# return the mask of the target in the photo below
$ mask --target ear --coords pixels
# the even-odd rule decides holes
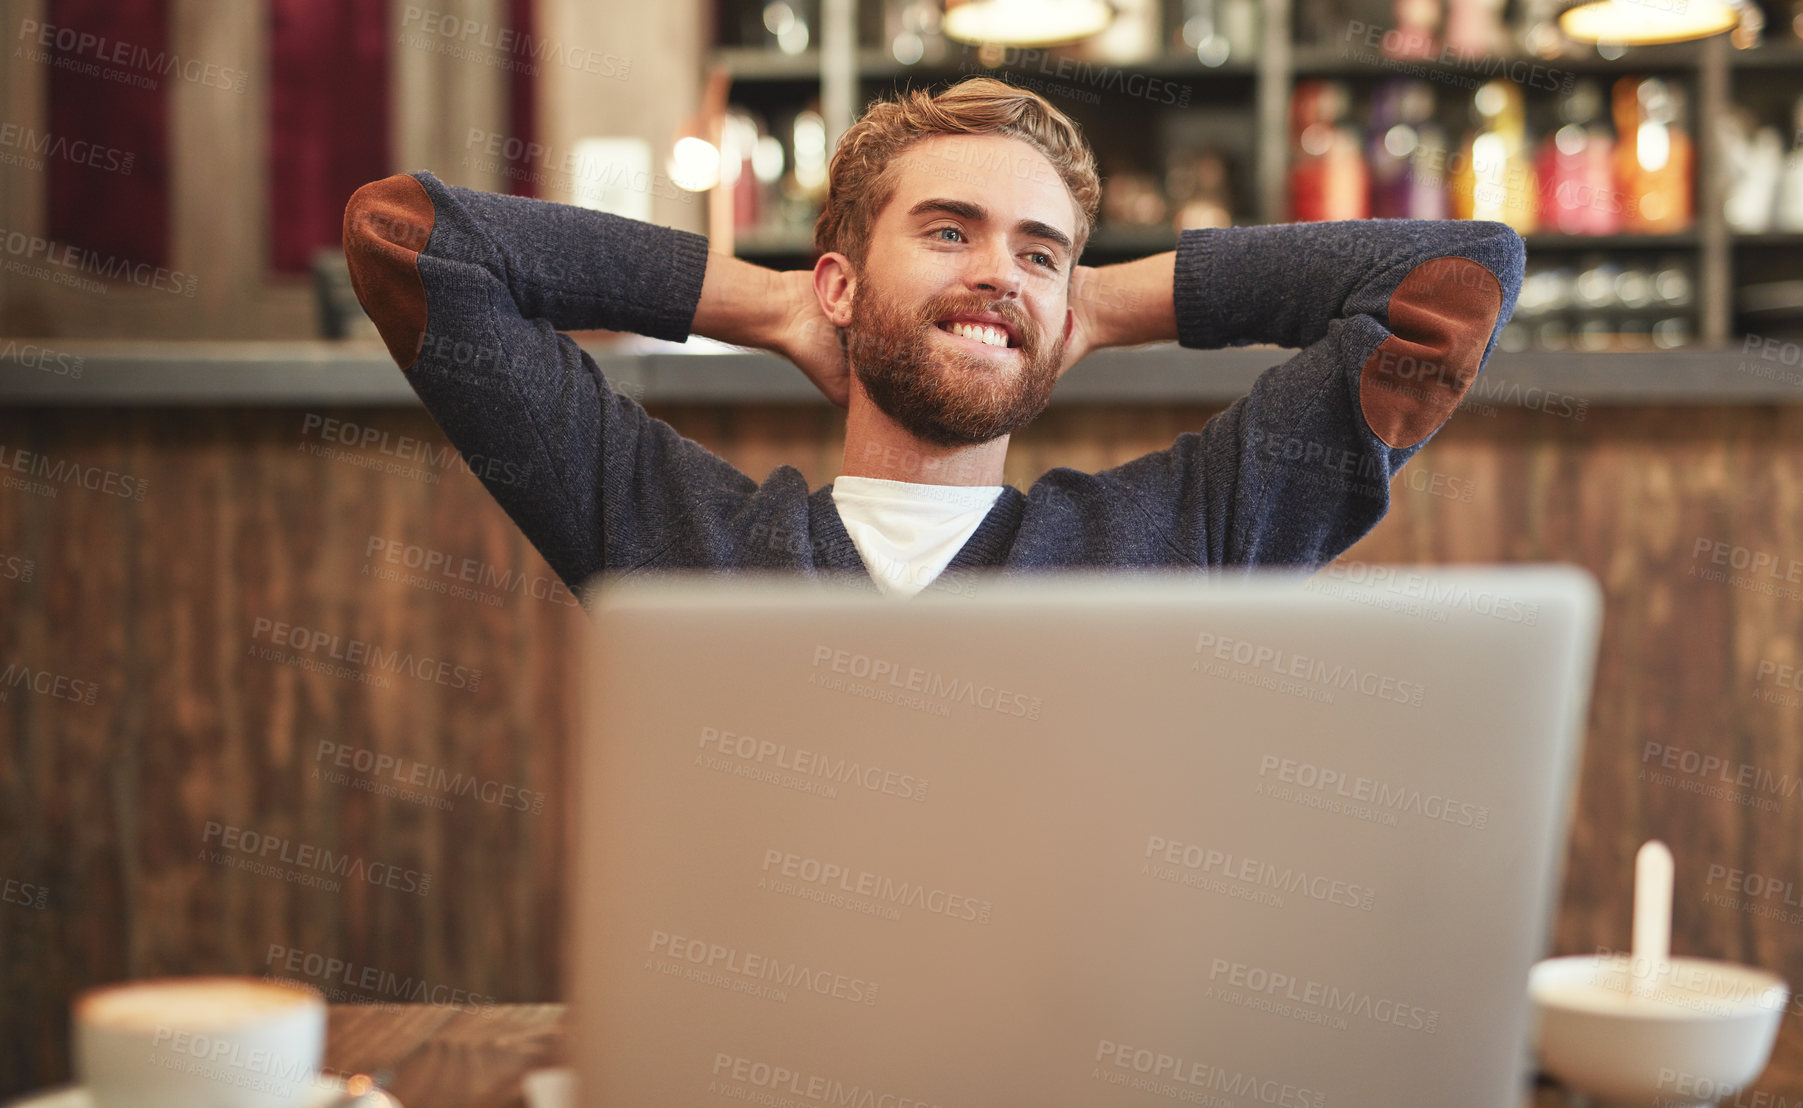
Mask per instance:
[[[816,261],[813,273],[813,284],[822,312],[831,323],[839,328],[849,326],[852,316],[852,300],[856,292],[856,280],[848,257],[838,252],[827,252]]]

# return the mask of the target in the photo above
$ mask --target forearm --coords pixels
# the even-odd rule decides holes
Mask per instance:
[[[709,251],[704,278],[691,329],[693,333],[728,344],[770,350],[776,347],[779,328],[792,306],[786,302],[791,290],[780,281],[777,272],[716,251]]]
[[[438,299],[445,289],[481,289],[483,305],[499,313],[548,322],[557,331],[609,329],[680,341],[687,336],[706,261],[706,242],[698,235],[578,207],[445,185],[430,173],[393,176],[360,188],[347,205],[344,237],[347,260],[360,297],[403,368],[410,363],[427,314],[427,290],[420,283],[428,268],[440,275]],[[476,321],[442,310],[432,313],[435,331],[448,334]]]
[[[1175,250],[1124,263],[1093,268],[1079,267],[1071,291],[1071,307],[1095,320],[1095,341],[1091,347],[1124,346],[1178,341],[1178,330],[1174,296]]]
[[[1501,223],[1448,220],[1359,220],[1182,231],[1176,259],[1175,295],[1180,343],[1189,348],[1207,349],[1261,342],[1300,349],[1324,337],[1333,321],[1367,315],[1388,328],[1390,300],[1404,280],[1431,260],[1448,256],[1471,259],[1477,266],[1451,268],[1456,275],[1486,270],[1502,290],[1504,303],[1511,309],[1521,276],[1523,249],[1520,237]],[[1419,281],[1412,291],[1432,303],[1461,301],[1462,287],[1435,290]]]

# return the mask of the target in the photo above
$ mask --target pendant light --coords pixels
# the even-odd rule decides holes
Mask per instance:
[[[1561,31],[1569,38],[1584,43],[1629,46],[1664,44],[1704,38],[1733,30],[1741,21],[1740,4],[1729,0],[1579,0],[1561,13],[1558,20]]]
[[[1006,46],[1039,47],[1073,42],[1093,36],[1107,28],[1113,17],[1113,9],[1102,0],[964,0],[947,0],[942,32],[950,39],[970,44],[992,44]]]

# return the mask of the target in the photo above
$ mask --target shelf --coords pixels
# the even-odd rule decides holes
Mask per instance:
[[[814,249],[811,231],[791,234],[765,234],[734,236],[734,256],[748,260],[757,260],[798,256],[812,256]]]
[[[1582,235],[1536,232],[1523,237],[1529,250],[1568,250],[1572,251],[1628,249],[1673,250],[1694,249],[1699,243],[1699,236],[1695,230],[1665,234],[1634,234]]]
[[[1473,78],[1478,84],[1496,77],[1508,78],[1525,71],[1529,79],[1516,79],[1525,89],[1557,93],[1565,91],[1565,76],[1580,73],[1625,73],[1696,69],[1701,53],[1692,43],[1630,48],[1622,58],[1611,60],[1593,53],[1548,59],[1526,54],[1484,54],[1416,59],[1383,57],[1380,48],[1365,46],[1361,39],[1342,44],[1296,46],[1292,68],[1296,76],[1364,75],[1381,76],[1393,70],[1417,68],[1443,76]],[[1539,73],[1522,68],[1539,66]]]
[[[1164,226],[1128,227],[1102,225],[1097,227],[1086,245],[1086,252],[1129,253],[1141,256],[1166,252],[1176,249],[1180,233]]]
[[[1408,75],[1463,93],[1490,79],[1514,80],[1539,112],[1567,93],[1579,79],[1639,75],[1662,76],[1681,84],[1691,108],[1697,214],[1693,229],[1676,234],[1583,236],[1536,232],[1525,239],[1540,265],[1571,264],[1596,251],[1636,260],[1656,260],[1660,251],[1676,254],[1693,270],[1697,302],[1691,313],[1700,340],[1718,346],[1730,343],[1735,325],[1735,281],[1752,274],[1773,280],[1798,276],[1803,234],[1730,235],[1723,226],[1720,198],[1727,192],[1726,168],[1712,136],[1740,93],[1772,92],[1788,103],[1803,82],[1803,48],[1786,24],[1774,23],[1758,50],[1735,51],[1724,35],[1693,42],[1632,47],[1609,59],[1587,46],[1556,58],[1539,58],[1511,45],[1498,53],[1440,54],[1427,60],[1388,59],[1356,20],[1337,22],[1324,43],[1292,44],[1282,20],[1264,22],[1260,53],[1210,69],[1187,51],[1167,50],[1138,64],[1086,63],[1065,49],[1005,52],[1013,66],[984,67],[975,49],[956,44],[935,64],[901,65],[883,47],[863,46],[847,57],[773,57],[763,49],[718,53],[745,81],[809,81],[835,126],[846,126],[886,84],[939,84],[941,79],[989,73],[1042,93],[1096,135],[1117,131],[1130,119],[1133,135],[1159,155],[1157,135],[1182,143],[1213,142],[1234,148],[1237,215],[1248,225],[1288,220],[1288,109],[1298,79],[1345,76],[1364,88],[1370,82]],[[1175,247],[1177,234],[1164,228],[1103,227],[1090,240],[1092,265],[1160,253]],[[1115,77],[1135,71],[1179,87],[1191,101],[1188,109],[1120,94]],[[780,266],[803,264],[812,256],[812,243],[758,238],[741,246],[740,255]],[[825,60],[844,65],[829,85],[816,70]],[[779,98],[800,94],[794,86],[768,85]],[[1217,118],[1191,120],[1197,107],[1212,109]]]
[[[1696,44],[1675,44],[1630,48],[1620,59],[1607,59],[1593,52],[1549,59],[1520,54],[1424,59],[1391,59],[1359,40],[1340,43],[1295,46],[1292,71],[1296,77],[1381,75],[1406,67],[1417,67],[1444,75],[1486,79],[1498,75],[1506,76],[1520,64],[1537,65],[1550,74],[1654,72],[1697,69],[1701,53]],[[1216,67],[1205,66],[1194,54],[1173,52],[1134,63],[1087,62],[1052,51],[1041,53],[1027,66],[986,67],[975,61],[974,52],[955,46],[955,60],[939,63],[900,64],[885,49],[868,47],[858,50],[858,73],[863,80],[890,81],[907,74],[929,80],[995,71],[1030,72],[1049,80],[1082,81],[1077,75],[1057,73],[1061,61],[1156,75],[1249,79],[1257,76],[1256,58],[1231,59]],[[820,52],[815,48],[793,56],[761,48],[733,47],[713,50],[711,60],[726,67],[736,81],[811,81],[820,77]],[[1731,69],[1789,71],[1803,79],[1803,44],[1778,39],[1775,28],[1767,42],[1754,50],[1730,50],[1727,61]],[[1550,83],[1522,82],[1524,87],[1563,92],[1564,81],[1557,76]]]
[[[1160,76],[1215,77],[1245,80],[1256,76],[1257,64],[1255,58],[1230,59],[1216,67],[1205,66],[1193,53],[1173,53],[1129,64],[1085,60],[1052,52],[1036,52],[1026,65],[984,66],[976,60],[974,52],[958,51],[950,62],[901,64],[883,49],[861,49],[858,54],[859,75],[866,80],[891,81],[902,76],[917,76],[929,81],[954,76],[973,76],[997,73],[1034,76],[1049,81],[1066,83],[1080,89],[1086,85],[1085,74],[1099,71]],[[1016,51],[1017,60],[1026,58],[1022,52]],[[1156,100],[1150,100],[1151,106],[1159,106]]]
[[[1741,233],[1737,232],[1730,235],[1730,242],[1734,247],[1769,248],[1779,247],[1792,249],[1803,247],[1803,232],[1787,232]]]
[[[1803,44],[1779,40],[1774,41],[1780,28],[1767,27],[1768,40],[1755,49],[1731,51],[1728,56],[1730,67],[1736,69],[1774,69],[1789,70],[1795,77],[1803,77]]]
[[[818,81],[821,73],[820,52],[815,48],[793,56],[761,48],[746,47],[716,48],[709,57],[712,63],[724,66],[736,81]]]
[[[40,344],[79,364],[80,378],[50,373],[31,364],[39,345],[16,339],[12,353],[0,361],[0,404],[62,407],[417,407],[417,397],[379,342],[159,342],[49,339]],[[1735,347],[1636,353],[1532,352],[1494,355],[1472,400],[1499,407],[1521,406],[1548,392],[1599,405],[1803,404],[1803,376],[1779,363],[1748,359]],[[827,402],[791,364],[775,356],[698,340],[685,345],[633,338],[626,347],[583,344],[618,390],[646,404],[823,404]],[[1287,359],[1292,352],[1267,346],[1198,351],[1162,344],[1101,351],[1086,359],[1059,383],[1054,404],[1225,404],[1245,395],[1262,371]]]

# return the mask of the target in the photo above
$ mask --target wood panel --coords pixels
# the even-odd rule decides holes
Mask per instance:
[[[0,1096],[63,1078],[68,998],[89,983],[165,973],[279,972],[316,981],[347,1001],[477,998],[541,1002],[558,997],[566,810],[557,797],[577,708],[572,667],[580,611],[544,589],[553,575],[471,475],[453,462],[428,479],[317,455],[316,420],[331,417],[441,445],[437,430],[422,411],[0,411],[0,476],[18,477],[15,450],[63,467],[43,491],[0,487],[0,663],[64,679],[44,692],[0,684]],[[1791,880],[1803,841],[1792,783],[1803,769],[1803,693],[1777,686],[1778,667],[1803,664],[1803,594],[1772,595],[1766,566],[1749,583],[1711,579],[1712,556],[1771,559],[1781,577],[1803,552],[1803,416],[1796,408],[1592,409],[1580,420],[1515,409],[1459,416],[1399,477],[1389,518],[1346,556],[1351,560],[1460,563],[1568,560],[1591,568],[1606,586],[1607,609],[1581,794],[1555,942],[1561,954],[1627,944],[1633,850],[1650,835],[1672,843],[1680,871],[1673,947],[1680,953],[1755,962],[1803,982],[1803,934],[1794,891],[1762,899],[1770,914],[1703,900],[1733,871]],[[756,478],[790,462],[817,487],[838,470],[843,416],[820,408],[738,409],[672,408],[658,413]],[[1056,408],[1013,446],[1007,477],[1019,485],[1055,464],[1096,470],[1161,446],[1211,413],[1205,409]],[[482,672],[475,687],[392,672],[387,688],[257,655],[271,633],[261,619]],[[431,880],[425,895],[346,875],[337,891],[214,862],[212,824],[276,838],[290,874],[320,876],[299,854],[327,850]],[[489,584],[467,597],[382,577],[385,551],[470,560]],[[369,792],[370,774],[334,778],[339,750],[389,756],[427,782],[409,797]],[[1803,1030],[1786,1018],[1780,1066],[1792,1096],[1803,1092]],[[1758,781],[1737,787],[1681,767],[1706,757]],[[459,777],[493,787],[488,798],[455,793]],[[333,980],[306,958],[342,962]]]

